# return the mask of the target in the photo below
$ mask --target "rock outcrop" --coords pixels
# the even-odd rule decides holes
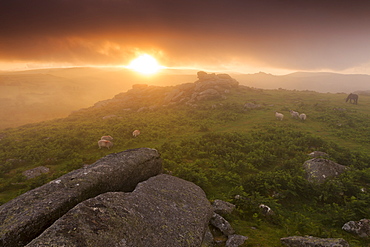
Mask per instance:
[[[182,104],[194,107],[201,101],[226,98],[231,89],[239,87],[239,82],[237,81],[227,74],[211,74],[201,71],[197,73],[198,80],[193,83],[186,83],[174,86],[167,87],[151,86],[141,84],[133,85],[131,90],[129,90],[125,93],[120,93],[113,98],[96,103],[93,107],[94,108],[104,107],[111,104],[119,107],[125,109],[137,111],[150,110],[165,106],[176,104]]]
[[[347,170],[349,168],[329,160],[321,158],[312,158],[314,159],[307,160],[303,165],[303,167],[306,173],[306,177],[308,181],[313,182],[319,183],[323,183],[326,179],[336,177]]]
[[[79,203],[88,199],[106,192],[122,191],[126,192],[131,191],[135,188],[137,184],[161,173],[162,171],[162,165],[160,155],[157,150],[148,148],[140,148],[109,155],[86,167],[71,172],[38,188],[27,192],[12,200],[4,204],[0,208],[0,246],[24,246],[41,233],[55,221]]]
[[[281,238],[281,243],[289,247],[349,247],[349,244],[344,239],[338,238],[319,238],[311,236],[304,236],[306,237],[300,236],[293,236],[289,237]]]
[[[363,238],[369,238],[370,236],[370,219],[363,219],[359,221],[350,221],[344,224],[342,228],[344,230],[348,232],[356,235]]]
[[[205,234],[208,228],[208,223],[212,215],[213,210],[202,189],[190,182],[168,175],[161,174],[139,184],[134,191],[129,193],[121,192],[109,192],[87,200],[79,204],[58,220],[40,236],[27,245],[28,247],[55,246],[126,246],[136,247],[157,246],[201,246]]]

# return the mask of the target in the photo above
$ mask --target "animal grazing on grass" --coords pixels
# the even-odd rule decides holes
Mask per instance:
[[[293,118],[298,119],[299,117],[299,113],[295,111],[291,110],[290,109],[290,113]]]
[[[349,103],[356,104],[357,106],[358,100],[358,95],[356,94],[350,93],[347,98],[346,101],[347,103],[349,100]]]
[[[285,116],[281,113],[277,112],[275,112],[275,115],[276,119],[282,121],[284,117]]]
[[[112,141],[113,139],[113,137],[109,136],[103,136],[102,135],[101,140],[105,140]]]
[[[265,216],[269,216],[274,215],[274,213],[272,209],[268,206],[264,204],[260,204],[259,207],[261,209],[261,213]]]
[[[307,115],[303,113],[302,112],[299,116],[299,120],[300,119],[303,121],[305,121],[307,117]]]
[[[132,134],[135,138],[136,137],[139,135],[140,135],[140,131],[138,130],[134,130]]]
[[[105,147],[109,149],[113,146],[113,143],[111,141],[107,140],[99,140],[98,143],[99,149],[103,148],[101,147]]]

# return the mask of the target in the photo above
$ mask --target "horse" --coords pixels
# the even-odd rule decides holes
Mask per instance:
[[[349,102],[357,105],[358,101],[358,95],[356,94],[350,93],[347,98],[346,101],[346,102],[350,101]]]

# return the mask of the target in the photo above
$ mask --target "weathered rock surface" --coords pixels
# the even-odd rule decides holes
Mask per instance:
[[[226,236],[232,235],[235,234],[235,231],[227,220],[220,215],[216,213],[213,213],[212,217],[210,220],[210,224],[218,229]]]
[[[304,236],[306,237],[300,236],[290,236],[292,237],[281,238],[281,243],[287,246],[292,247],[349,247],[349,244],[344,239],[338,238],[320,238],[309,236]]]
[[[27,170],[22,173],[27,179],[31,179],[41,175],[41,174],[48,173],[50,169],[44,166],[40,166],[29,170]]]
[[[363,219],[359,221],[350,221],[344,224],[342,228],[344,230],[350,233],[356,234],[357,236],[361,237],[366,238],[370,237],[370,219]]]
[[[306,172],[306,177],[308,181],[312,182],[323,183],[326,179],[336,177],[340,175],[341,173],[345,172],[348,167],[341,165],[330,160],[319,158],[312,158],[314,159],[307,160],[303,165],[303,167]]]
[[[244,244],[244,243],[248,238],[248,237],[240,235],[237,235],[236,234],[228,236],[228,240],[226,242],[226,247],[239,247],[240,245]]]
[[[118,192],[109,192],[87,200],[79,204],[58,220],[41,235],[28,244],[27,247],[58,246],[115,246],[130,247],[169,246],[173,247],[182,246],[201,246],[203,238],[208,229],[208,223],[214,211],[201,188],[190,182],[168,175],[163,174],[151,178],[139,184],[132,193]]]
[[[236,206],[233,204],[231,204],[231,203],[216,199],[216,200],[213,201],[212,205],[214,209],[214,212],[221,215],[224,215],[232,213]]]
[[[0,208],[0,246],[23,246],[29,242],[38,235],[69,210],[79,203],[85,200],[106,192],[117,191],[132,191],[140,181],[144,181],[153,176],[160,174],[162,170],[160,155],[157,150],[148,148],[140,148],[109,155],[86,167],[71,172],[42,186],[28,192],[4,204]]]

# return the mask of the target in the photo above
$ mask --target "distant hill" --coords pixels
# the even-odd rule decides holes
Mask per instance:
[[[11,72],[0,72],[0,113],[2,117],[0,119],[0,129],[19,126],[24,124],[38,122],[67,116],[73,111],[88,107],[101,100],[109,99],[122,92],[125,92],[130,89],[136,84],[143,84],[163,86],[175,85],[187,82],[194,82],[196,79],[196,72],[188,73],[184,71],[180,74],[169,71],[152,76],[142,76],[129,70],[122,68],[60,68],[58,69],[45,69]]]
[[[240,82],[240,84],[252,87],[266,89],[272,89],[281,88],[291,90],[306,90],[324,93],[330,92],[331,93],[342,93],[340,92],[348,93],[358,91],[370,90],[370,75],[352,74],[342,74],[323,72],[299,72],[278,76],[261,72],[254,74],[236,74],[231,76]]]
[[[197,81],[197,70],[167,69],[155,75],[149,76],[143,76],[128,69],[116,67],[78,67],[76,68],[62,68],[44,69],[10,72],[0,72],[0,115],[0,129],[19,126],[24,124],[38,122],[67,116],[74,111],[91,106],[97,102],[112,98],[116,95],[129,90],[136,84],[143,84],[159,86],[170,86]],[[320,73],[300,72],[278,76],[261,72],[254,74],[229,74],[242,85],[264,89],[274,89],[281,88],[291,90],[307,90],[326,93],[327,92],[333,93],[342,92],[346,93],[360,91],[365,92],[370,89],[370,75],[349,75],[330,73]]]

